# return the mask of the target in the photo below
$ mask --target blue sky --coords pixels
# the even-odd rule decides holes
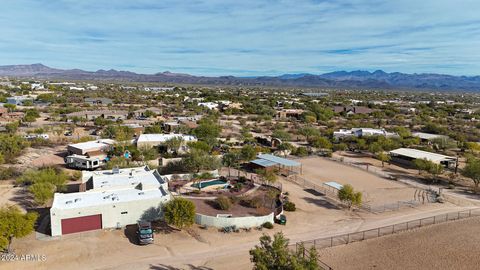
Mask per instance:
[[[398,0],[394,1],[362,0],[329,1],[325,0],[233,0],[198,0],[184,1],[162,0],[2,0],[0,16],[0,65],[40,63],[59,68],[79,68],[88,70],[107,69],[111,68],[146,73],[154,73],[166,70],[201,75],[235,75],[242,76],[308,72],[316,74],[338,70],[371,70],[382,69],[389,72],[397,71],[409,73],[441,73],[459,75],[480,75],[480,0]]]

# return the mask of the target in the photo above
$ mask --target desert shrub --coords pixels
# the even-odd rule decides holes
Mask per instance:
[[[229,197],[229,198],[232,203],[232,204],[236,204],[240,202],[241,199],[239,197],[235,196],[233,196]]]
[[[296,210],[296,206],[295,203],[288,201],[286,201],[283,206],[283,209],[286,211],[292,211],[292,212]]]
[[[301,157],[307,156],[308,154],[308,149],[305,147],[298,147],[295,152],[295,155]]]
[[[16,168],[10,167],[1,167],[0,170],[0,180],[6,180],[14,178],[20,175],[20,172],[15,169]]]
[[[72,181],[76,181],[81,179],[82,177],[82,172],[78,171],[74,171],[70,176],[70,180]]]
[[[189,227],[194,224],[195,220],[195,207],[194,203],[186,199],[182,198],[175,198],[167,203],[164,208],[164,213],[165,221],[169,224],[181,229],[184,228]]]
[[[243,184],[241,183],[235,183],[233,187],[236,191],[240,191],[243,187]]]
[[[237,181],[237,182],[242,183],[243,183],[247,182],[247,178],[243,176],[240,176]]]
[[[262,224],[263,227],[269,229],[273,229],[273,224],[270,222],[264,222],[266,223]]]
[[[228,197],[224,196],[220,196],[215,199],[215,200],[217,207],[222,210],[229,210],[231,208],[232,204],[231,200]]]
[[[247,207],[254,208],[260,208],[262,203],[260,198],[256,197],[248,199],[246,199],[242,200],[242,204]]]

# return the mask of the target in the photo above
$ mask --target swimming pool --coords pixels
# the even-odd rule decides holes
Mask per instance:
[[[222,180],[216,179],[208,181],[203,181],[198,183],[194,183],[190,186],[197,188],[203,188],[214,185],[226,184],[227,182]]]

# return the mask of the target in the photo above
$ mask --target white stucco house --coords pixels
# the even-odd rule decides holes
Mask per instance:
[[[151,170],[146,166],[134,168],[108,170],[91,172],[83,170],[82,177],[81,192],[71,193],[55,193],[53,203],[50,210],[51,228],[51,235],[56,236],[92,230],[110,228],[120,228],[130,224],[135,224],[141,220],[155,220],[162,217],[162,206],[172,198],[168,190],[167,182],[162,178],[156,170]]]

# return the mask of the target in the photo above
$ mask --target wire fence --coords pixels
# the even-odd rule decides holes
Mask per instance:
[[[363,203],[359,208],[365,211],[373,213],[382,213],[388,211],[396,211],[408,207],[416,207],[426,203],[436,202],[436,195],[430,191],[420,190],[416,190],[414,196],[414,200],[406,201],[398,201],[393,203],[385,204],[374,205],[367,203]],[[318,193],[323,194],[330,200],[337,204],[345,206],[343,202],[338,199],[338,190],[332,187],[328,186],[324,184],[317,184],[302,177],[298,175],[293,175],[286,178],[288,180],[302,187],[302,188],[312,190]]]
[[[373,205],[365,202],[360,206],[360,209],[373,213],[382,213],[388,211],[396,211],[408,207],[416,207],[426,203],[431,203],[436,202],[436,192],[430,189],[417,188],[412,196],[413,200],[404,201],[400,201],[384,204]],[[312,190],[323,194],[328,198],[339,204],[344,205],[338,198],[338,190],[324,184],[317,184],[302,177],[297,174],[293,174],[286,178],[286,179],[299,185],[303,188]],[[393,178],[387,173],[376,167],[357,163],[344,161],[343,159],[329,158],[330,160],[361,169],[386,179],[393,180]]]
[[[295,250],[300,250],[303,248],[308,251],[311,247],[315,247],[317,250],[330,247],[352,243],[375,238],[413,229],[430,225],[444,223],[450,221],[473,217],[480,217],[480,208],[448,213],[414,220],[376,228],[362,231],[338,235],[330,237],[320,238],[312,240],[297,242],[295,245]]]

